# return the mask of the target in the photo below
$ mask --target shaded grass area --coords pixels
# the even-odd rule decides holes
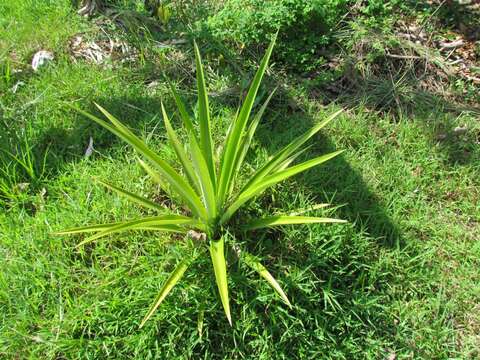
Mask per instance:
[[[350,220],[348,225],[302,227],[260,232],[242,240],[250,251],[260,256],[291,298],[294,308],[289,310],[256,275],[228,254],[234,325],[230,328],[224,318],[207,257],[193,267],[142,331],[137,327],[165,278],[188,249],[181,238],[149,233],[128,234],[101,240],[83,249],[73,248],[79,238],[53,237],[51,231],[84,224],[132,218],[142,211],[92,182],[93,175],[162,202],[167,200],[135,163],[135,153],[109,134],[68,109],[64,102],[74,102],[93,112],[92,101],[97,101],[147,139],[166,159],[172,159],[172,151],[165,143],[162,121],[158,114],[160,98],[172,109],[172,101],[160,76],[163,71],[176,75],[170,65],[149,64],[148,71],[139,64],[92,65],[81,61],[73,63],[63,50],[57,50],[55,63],[37,74],[29,74],[17,92],[11,92],[11,85],[2,87],[0,118],[9,142],[1,142],[10,151],[31,149],[35,165],[45,158],[45,170],[34,178],[19,166],[17,177],[1,175],[17,196],[4,198],[0,213],[0,356],[6,358],[241,358],[318,359],[386,358],[394,354],[399,358],[478,358],[479,334],[479,181],[478,117],[467,113],[452,114],[437,106],[398,117],[375,113],[368,104],[357,103],[314,140],[306,157],[334,149],[347,149],[343,156],[271,190],[258,204],[245,210],[244,216],[305,207],[318,202],[332,202],[332,210],[317,211],[318,215],[332,215]],[[279,92],[260,127],[259,135],[247,160],[252,169],[296,135],[339,107],[335,104],[324,105],[308,96],[308,90],[294,83],[290,89]],[[212,59],[209,63],[210,92],[215,93],[246,81],[235,77],[235,71]],[[236,94],[230,97],[216,96],[212,102],[218,141],[235,113]],[[70,14],[61,29],[80,31],[80,23],[66,2],[57,5],[60,12]],[[174,80],[183,81],[182,94],[192,103],[191,87],[183,66]],[[57,24],[49,6],[35,15],[54,29]],[[63,49],[55,36],[42,41],[42,46]],[[25,9],[17,5],[15,13],[33,27]],[[86,159],[84,153],[91,136],[96,150]],[[2,151],[2,170],[15,165]],[[466,125],[467,132],[459,135],[444,130]],[[16,39],[25,49],[25,55],[34,50],[26,40]],[[447,133],[447,138],[438,141],[438,133]],[[185,63],[192,59],[187,46]],[[158,86],[146,86],[153,80],[158,80]],[[251,169],[245,168],[245,179]]]

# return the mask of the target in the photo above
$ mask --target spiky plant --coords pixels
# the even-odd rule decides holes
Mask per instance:
[[[211,131],[211,121],[203,68],[198,47],[194,44],[198,95],[198,114],[195,124],[173,85],[171,89],[188,137],[187,147],[181,143],[162,104],[161,109],[168,138],[177,156],[182,169],[182,174],[163,159],[125,126],[101,106],[96,105],[109,121],[105,121],[81,110],[77,110],[130,144],[147,162],[139,160],[140,164],[150,176],[164,188],[168,184],[168,191],[173,194],[190,210],[190,214],[166,214],[166,210],[156,203],[110,184],[102,182],[106,187],[147,208],[157,211],[160,215],[121,222],[88,226],[63,231],[58,234],[95,233],[79,243],[80,246],[114,233],[133,230],[162,231],[189,234],[193,231],[197,234],[202,234],[206,241],[196,243],[201,247],[208,247],[221,301],[228,320],[231,325],[227,277],[227,269],[224,253],[225,234],[230,220],[242,206],[275,184],[322,163],[338,155],[342,151],[337,151],[294,165],[290,165],[298,156],[304,143],[338,115],[340,111],[319,123],[272,156],[267,162],[253,173],[239,191],[234,191],[236,181],[258,124],[273,94],[269,96],[251,119],[252,107],[274,45],[274,39],[265,54],[244,101],[227,133],[220,158],[216,160]],[[344,221],[335,219],[297,215],[279,215],[256,219],[242,225],[243,231],[289,224],[329,223]],[[194,259],[188,258],[180,262],[162,287],[158,296],[142,321],[140,327],[147,321],[174,286],[179,281]],[[241,250],[242,258],[248,266],[260,274],[279,295],[287,305],[292,306],[278,283],[255,256]]]

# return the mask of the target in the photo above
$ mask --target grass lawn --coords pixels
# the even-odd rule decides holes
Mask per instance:
[[[134,59],[108,59],[98,64],[72,54],[72,38],[81,33],[85,42],[100,37],[106,25],[77,16],[70,1],[22,1],[0,0],[0,297],[0,359],[182,359],[186,358],[257,359],[476,359],[480,357],[480,128],[478,112],[449,110],[439,101],[416,107],[412,111],[395,114],[373,110],[367,98],[326,102],[312,96],[306,83],[284,73],[273,63],[260,96],[281,84],[261,124],[243,173],[244,179],[271,154],[311,126],[343,106],[346,111],[315,138],[304,159],[336,149],[346,149],[340,157],[273,188],[241,213],[246,217],[308,207],[316,203],[330,203],[333,207],[313,211],[312,215],[337,217],[348,220],[347,224],[287,226],[273,230],[260,230],[242,239],[251,252],[258,255],[285,290],[294,307],[289,309],[262,279],[227,252],[233,327],[225,320],[208,256],[195,263],[142,330],[139,324],[172,269],[189,250],[180,236],[148,232],[123,234],[102,239],[82,248],[75,248],[82,236],[53,236],[54,231],[87,224],[128,219],[146,211],[96,184],[91,178],[98,177],[171,207],[169,200],[138,166],[135,152],[117,138],[66,106],[69,102],[94,113],[93,101],[108,109],[168,159],[174,159],[159,110],[162,99],[170,113],[176,108],[162,74],[174,80],[189,103],[195,105],[193,53],[190,42],[161,49],[146,38],[121,38],[135,48]],[[214,122],[214,140],[219,144],[234,115],[242,90],[253,75],[249,62],[231,63],[206,56],[207,76]],[[42,48],[54,52],[55,59],[35,73],[28,67],[34,53]],[[91,138],[94,150],[89,157],[84,154]],[[199,42],[202,51],[207,52],[209,44]]]

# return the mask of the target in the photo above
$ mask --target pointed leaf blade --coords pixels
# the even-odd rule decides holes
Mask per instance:
[[[252,255],[248,253],[242,251],[243,257],[247,265],[258,273],[261,277],[265,279],[268,283],[277,293],[286,304],[291,308],[293,307],[285,293],[277,281],[263,265]]]
[[[162,101],[161,106],[162,114],[169,139],[180,162],[190,183],[199,190],[198,182],[192,165],[184,149],[171,125],[171,123],[167,114],[164,107],[163,103]]]
[[[186,233],[187,231],[179,226],[173,225],[155,225],[152,224],[148,225],[142,225],[127,227],[120,229],[112,229],[106,230],[88,238],[82,241],[75,246],[77,248],[81,247],[93,241],[111,234],[114,233],[122,232],[130,230],[137,231],[141,230],[146,231],[158,231],[178,233]]]
[[[149,320],[161,303],[183,276],[189,265],[189,260],[183,260],[175,269],[171,274],[160,290],[160,291],[152,305],[141,322],[138,328],[142,328],[147,321]]]
[[[78,244],[77,247],[79,247],[102,237],[115,233],[131,230],[149,230],[153,227],[158,230],[183,233],[187,232],[183,226],[189,225],[198,227],[200,225],[198,221],[194,219],[179,215],[164,215],[162,216],[150,217],[146,218],[126,221],[117,223],[112,226],[101,231],[94,235],[87,238]]]
[[[193,170],[195,173],[199,191],[203,196],[207,212],[210,218],[216,218],[216,212],[215,184],[212,180],[209,166],[196,137],[194,129],[184,104],[172,86],[171,85],[175,99],[185,126],[189,137],[189,141],[192,161],[193,165]]]
[[[322,223],[346,223],[345,220],[330,218],[317,217],[297,216],[286,216],[278,215],[269,217],[257,219],[247,224],[242,228],[245,230],[252,230],[261,228],[277,226],[284,225],[305,224]]]
[[[170,87],[176,104],[180,114],[180,116],[183,122],[186,129],[194,134],[195,133],[193,123],[189,114],[188,113],[186,106],[184,102],[176,90],[172,83],[169,82]]]
[[[123,140],[132,146],[141,154],[155,164],[157,168],[165,179],[168,181],[172,188],[183,200],[198,217],[206,217],[206,211],[198,196],[188,183],[165,161],[148,147],[143,141],[136,136],[127,128],[122,124],[112,115],[98,104],[95,104],[99,109],[111,122],[115,126],[113,127],[92,115],[81,111],[80,112],[115,134]]]
[[[146,163],[144,161],[137,157],[137,160],[141,166],[154,182],[156,182],[164,192],[173,198],[174,196],[171,191],[169,184],[164,181],[159,174]]]
[[[80,227],[72,228],[54,232],[53,234],[56,235],[66,235],[82,233],[93,232],[103,231],[108,229],[116,225],[118,225],[118,223],[110,223],[106,224],[101,224],[89,225]]]
[[[259,68],[256,73],[238,116],[235,120],[234,124],[227,136],[226,145],[222,159],[220,178],[218,189],[219,201],[222,205],[225,200],[231,186],[232,177],[234,176],[234,171],[237,160],[241,153],[241,139],[244,133],[260,84],[267,67],[275,42],[276,35],[271,42],[263,58]]]
[[[215,168],[213,152],[213,144],[211,132],[211,123],[210,118],[208,98],[202,62],[200,52],[197,44],[194,42],[196,70],[198,97],[199,113],[200,135],[200,146],[201,148],[208,166],[212,182],[215,184]]]
[[[288,145],[276,153],[269,161],[256,171],[249,181],[245,184],[244,189],[261,180],[273,172],[280,169],[284,163],[296,151],[307,141],[317,133],[330,122],[343,112],[343,109],[341,109],[328,117],[328,118],[316,125],[303,134],[299,136]]]
[[[225,223],[244,203],[263,192],[266,189],[290,177],[327,161],[333,158],[343,152],[343,150],[339,150],[310,160],[305,162],[280,171],[271,175],[270,175],[257,183],[252,184],[247,188],[242,191],[238,197],[224,213],[220,221],[221,224]]]
[[[192,160],[195,171],[200,185],[200,189],[202,194],[209,219],[215,219],[217,215],[217,205],[216,192],[213,184],[211,180],[210,174],[208,169],[208,165],[193,135],[194,134],[190,134],[190,147]]]
[[[230,325],[232,325],[230,309],[229,303],[228,286],[226,267],[226,263],[224,255],[224,237],[217,241],[210,241],[210,245],[209,249],[214,270],[216,281],[219,293],[221,300],[225,313]]]
[[[163,207],[147,199],[135,194],[108,183],[98,179],[94,180],[111,190],[128,199],[142,206],[158,211],[166,211]]]
[[[235,167],[233,173],[234,175],[238,173],[250,148],[250,145],[259,123],[260,122],[267,107],[276,90],[276,87],[270,94],[256,114],[248,129],[242,139],[241,145],[240,146],[241,150],[239,155],[236,161]],[[233,182],[231,180],[230,185],[229,196],[233,187]]]

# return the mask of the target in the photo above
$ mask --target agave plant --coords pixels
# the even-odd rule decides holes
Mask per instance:
[[[231,325],[231,318],[227,280],[227,266],[224,254],[225,235],[230,221],[240,208],[269,188],[280,182],[337,156],[342,151],[336,151],[295,165],[291,165],[302,151],[301,146],[341,112],[335,113],[309,130],[272,156],[265,164],[256,170],[242,186],[233,186],[239,181],[239,171],[244,161],[256,129],[272,96],[273,91],[252,118],[251,114],[255,98],[274,46],[273,39],[262,60],[243,103],[228,131],[219,158],[215,154],[211,131],[211,121],[203,67],[198,47],[194,43],[198,97],[198,112],[195,122],[173,85],[171,90],[188,137],[187,145],[182,144],[162,104],[161,109],[168,138],[178,158],[181,170],[177,170],[151,149],[143,141],[112,115],[100,106],[96,105],[109,122],[77,109],[81,113],[113,133],[132,146],[147,161],[139,160],[141,165],[154,181],[181,201],[183,206],[189,209],[189,213],[179,214],[169,213],[157,203],[102,181],[105,186],[132,201],[158,213],[157,215],[122,222],[87,226],[62,231],[57,234],[94,233],[77,244],[80,246],[114,233],[134,230],[171,232],[185,234],[202,234],[205,241],[197,241],[198,246],[209,250],[220,298],[227,318]],[[292,224],[344,222],[337,219],[303,216],[298,213],[293,215],[276,215],[243,222],[242,231]],[[158,295],[139,326],[144,325],[174,286],[179,281],[194,259],[193,257],[181,260],[163,285]],[[254,255],[240,249],[241,257],[247,265],[265,279],[287,305],[292,306],[279,284]]]

